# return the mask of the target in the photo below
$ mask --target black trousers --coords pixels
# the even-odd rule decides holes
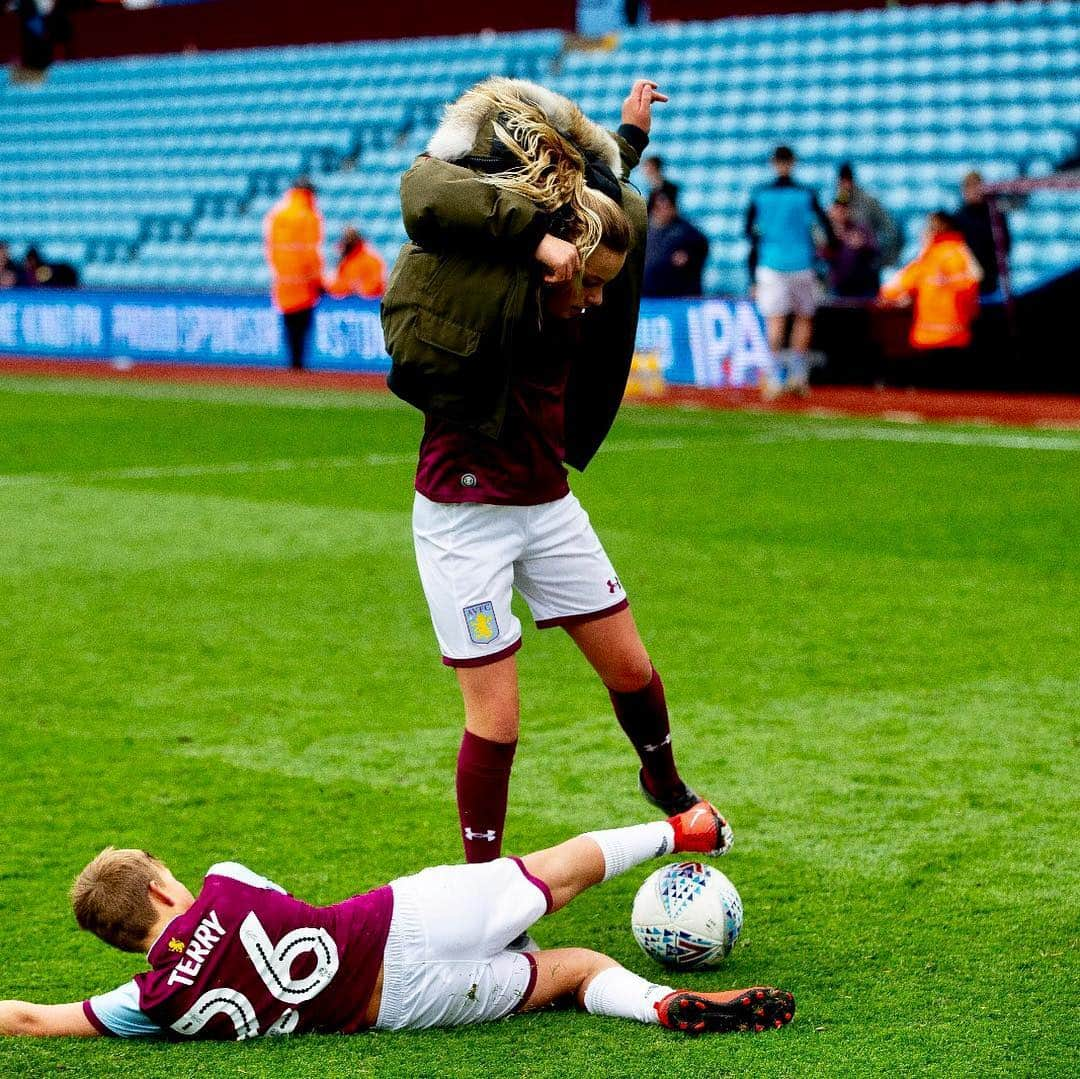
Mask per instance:
[[[314,308],[309,308],[283,314],[283,319],[290,355],[290,365],[292,369],[297,370],[303,369],[307,340],[309,336],[313,320]]]
[[[920,349],[894,359],[888,367],[887,380],[891,385],[933,389],[952,389],[971,388],[978,385],[973,353],[969,348]]]

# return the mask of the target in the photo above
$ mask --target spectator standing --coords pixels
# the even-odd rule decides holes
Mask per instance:
[[[746,233],[750,243],[749,267],[755,300],[766,321],[768,343],[776,364],[763,381],[763,394],[771,398],[786,388],[798,393],[808,392],[808,354],[816,310],[820,301],[821,287],[813,268],[816,260],[815,226],[820,226],[830,247],[834,241],[832,226],[813,191],[792,179],[796,156],[788,146],[777,147],[771,159],[777,179],[753,192],[746,216]],[[789,348],[785,348],[788,318],[794,315]],[[781,380],[782,366],[787,368],[786,386]]]
[[[963,179],[961,186],[963,201],[956,215],[957,224],[968,246],[981,268],[983,275],[979,290],[981,296],[996,292],[999,284],[999,268],[997,246],[995,241],[992,211],[986,198],[981,173],[972,170]],[[1007,258],[1011,245],[1011,238],[1004,213],[999,213],[1000,233],[1003,247],[1002,256]]]
[[[19,20],[21,35],[21,65],[26,72],[44,72],[52,62],[54,50],[49,24],[53,8],[52,0],[16,0],[15,5]]]
[[[641,166],[644,180],[650,196],[668,182],[664,174],[664,160],[658,155],[651,155],[644,158]]]
[[[369,299],[380,299],[386,290],[386,269],[385,262],[374,248],[367,244],[358,230],[351,226],[345,229],[338,244],[340,259],[335,278],[328,287],[328,292],[337,298],[354,295]]]
[[[694,297],[702,294],[702,274],[709,248],[708,240],[703,233],[679,215],[677,207],[678,190],[676,185],[666,182],[649,197],[649,221],[642,295],[648,297]]]
[[[937,374],[951,358],[955,364],[965,355],[972,341],[971,325],[977,313],[981,269],[952,216],[941,209],[931,214],[928,222],[925,246],[917,258],[897,272],[881,289],[880,298],[887,303],[915,302],[909,338],[912,348],[923,357],[932,355],[936,363],[934,372],[927,365],[921,375]]]
[[[878,267],[895,265],[899,262],[903,244],[902,232],[895,218],[884,208],[880,202],[855,182],[853,168],[848,161],[839,166],[837,184],[836,201],[847,204],[850,208],[853,220],[858,224],[868,228],[874,237],[880,260]]]
[[[317,207],[314,186],[303,177],[293,185],[267,215],[265,221],[266,251],[272,278],[271,290],[273,303],[282,315],[293,369],[302,369],[315,308],[323,292],[323,268],[321,254],[323,227]]]
[[[8,243],[0,241],[0,289],[20,287],[25,284],[25,276],[21,267],[11,258]]]
[[[869,227],[854,220],[849,204],[838,201],[828,211],[835,235],[835,243],[826,250],[825,257],[828,263],[830,292],[835,296],[843,298],[872,298],[877,295],[880,285],[879,261],[880,257],[876,239]]]

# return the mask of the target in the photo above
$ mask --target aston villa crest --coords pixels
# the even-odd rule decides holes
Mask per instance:
[[[498,638],[500,633],[492,602],[485,602],[464,608],[463,612],[471,641],[479,645],[486,645]]]

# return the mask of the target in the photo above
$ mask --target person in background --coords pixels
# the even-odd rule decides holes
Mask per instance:
[[[649,197],[649,223],[642,294],[647,297],[689,297],[700,296],[702,292],[702,273],[710,245],[704,234],[680,216],[677,208],[678,188],[670,182],[666,182]]]
[[[903,242],[902,232],[895,218],[883,207],[881,203],[855,182],[853,168],[848,161],[839,166],[835,201],[849,205],[854,222],[869,229],[875,240],[879,258],[878,268],[897,264],[900,258]]]
[[[644,180],[650,196],[668,182],[664,174],[664,160],[658,155],[651,155],[644,158],[641,167]]]
[[[19,19],[21,36],[21,68],[28,72],[43,72],[51,65],[54,55],[53,39],[50,30],[50,17],[53,5],[45,0],[15,0],[14,7]],[[4,4],[4,10],[8,10],[8,5]]]
[[[826,245],[831,247],[835,239],[831,224],[813,191],[792,179],[796,156],[788,146],[778,146],[771,159],[777,178],[754,192],[747,211],[745,231],[750,243],[749,266],[754,298],[765,320],[768,341],[775,367],[765,375],[761,392],[769,399],[786,389],[801,394],[808,392],[808,355],[816,310],[820,300],[821,287],[814,270],[817,248],[814,232],[817,227],[824,233]],[[789,348],[785,348],[788,317],[794,316]]]
[[[20,287],[25,285],[25,275],[21,267],[11,258],[9,246],[6,242],[0,241],[0,289]]]
[[[31,246],[26,249],[23,262],[25,282],[29,287],[51,285],[52,272],[51,267],[42,260],[36,247]]]
[[[29,246],[24,257],[24,274],[25,284],[29,287],[73,288],[78,286],[79,282],[78,274],[74,266],[65,262],[44,262],[36,246]]]
[[[843,298],[871,298],[877,295],[880,287],[879,252],[875,237],[868,227],[854,220],[849,204],[837,201],[829,210],[829,215],[836,237],[836,243],[824,253],[829,267],[829,285],[832,295]]]
[[[302,369],[315,308],[323,292],[323,267],[321,253],[323,231],[322,220],[317,208],[315,187],[305,178],[300,178],[265,217],[266,252],[272,279],[271,289],[273,304],[282,313],[292,369]]]
[[[956,215],[957,224],[969,248],[981,267],[983,276],[979,291],[982,296],[996,291],[999,284],[999,265],[991,209],[986,198],[981,173],[972,170],[963,179],[961,186],[963,201]],[[1003,246],[1002,255],[1007,257],[1011,246],[1011,238],[1004,213],[999,213],[1000,233]]]
[[[380,299],[386,290],[386,269],[385,262],[374,248],[367,244],[358,230],[351,226],[345,229],[338,244],[340,259],[336,274],[327,289],[329,294],[338,298],[354,295],[369,299]]]
[[[942,209],[931,214],[928,221],[925,246],[916,259],[898,271],[880,290],[880,301],[890,304],[915,303],[909,338],[910,344],[922,361],[914,364],[911,371],[913,380],[921,384],[928,376],[931,382],[939,382],[942,372],[962,361],[972,341],[971,325],[977,313],[981,269],[952,216]],[[932,366],[925,362],[928,358],[934,361]]]

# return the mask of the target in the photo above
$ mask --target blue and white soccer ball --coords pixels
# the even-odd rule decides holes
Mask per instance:
[[[712,968],[720,965],[733,948],[743,925],[743,907],[738,891],[725,874],[708,865],[695,862],[685,862],[666,865],[652,873],[641,886],[634,900],[631,923],[634,936],[644,952],[664,965],[682,970]]]

